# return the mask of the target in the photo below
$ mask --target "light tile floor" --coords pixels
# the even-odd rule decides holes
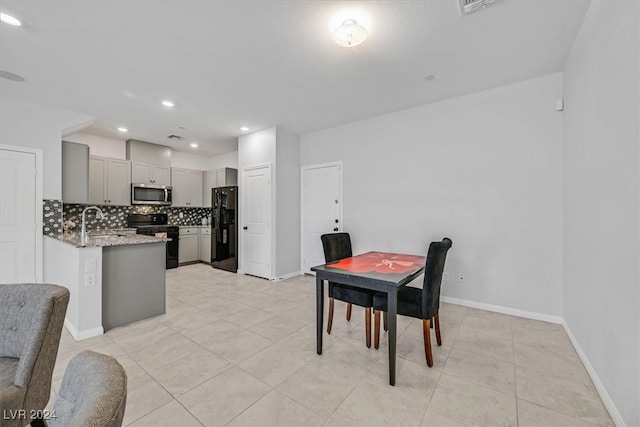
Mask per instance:
[[[76,343],[64,330],[54,374],[52,402],[69,360],[83,348],[115,356],[128,372],[128,396],[124,424],[134,426],[413,426],[600,426],[613,424],[588,375],[561,326],[444,303],[440,310],[443,346],[434,346],[434,367],[426,367],[420,320],[398,316],[397,386],[388,386],[387,336],[382,334],[380,350],[367,349],[364,343],[364,311],[355,306],[351,322],[344,320],[345,306],[337,301],[332,335],[325,334],[323,355],[315,354],[315,278],[306,275],[275,283],[256,278],[219,271],[201,263],[167,271],[167,314],[113,330],[102,336]]]

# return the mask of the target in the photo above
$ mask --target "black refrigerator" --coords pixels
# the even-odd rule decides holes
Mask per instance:
[[[212,214],[211,265],[215,268],[221,269],[233,272],[237,272],[238,262],[238,255],[237,251],[238,245],[237,221],[238,215],[238,186],[227,186],[212,189]]]

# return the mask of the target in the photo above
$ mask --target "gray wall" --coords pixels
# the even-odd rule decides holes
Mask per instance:
[[[355,253],[373,250],[426,254],[428,243],[449,235],[454,243],[446,261],[451,280],[443,284],[443,293],[449,297],[533,313],[539,318],[551,318],[559,322],[562,309],[562,113],[555,111],[556,100],[562,96],[560,73],[307,134],[301,136],[301,166],[342,160],[344,169],[344,230],[352,234]]]
[[[277,255],[276,264],[276,276],[280,277],[300,271],[300,241],[301,237],[300,218],[300,136],[279,127],[276,130],[277,139],[276,144],[276,168],[275,172],[276,180],[276,251]]]
[[[640,426],[640,206],[639,55],[639,3],[634,1],[603,2],[597,0],[591,4],[565,67],[564,78],[565,105],[564,120],[564,311],[565,321],[627,426]]]

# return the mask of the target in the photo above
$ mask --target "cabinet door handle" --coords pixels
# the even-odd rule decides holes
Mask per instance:
[[[245,226],[244,225],[243,230],[247,230],[248,228],[249,227]]]
[[[339,228],[336,227],[332,230],[336,232],[339,231]]]

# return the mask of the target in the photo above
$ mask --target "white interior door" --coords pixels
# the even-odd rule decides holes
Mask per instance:
[[[244,273],[268,279],[272,277],[271,270],[271,225],[272,221],[271,214],[272,210],[271,173],[271,165],[252,168],[243,168],[243,185],[241,192],[243,211],[242,237],[243,247],[243,259],[242,264]]]
[[[302,272],[311,273],[310,268],[325,263],[324,255],[320,237],[322,234],[342,231],[342,163],[332,163],[328,164],[309,166],[302,169],[302,177]]]
[[[0,209],[0,283],[22,283],[27,282],[34,283],[41,281],[39,264],[41,257],[37,252],[42,249],[39,244],[42,232],[39,228],[40,221],[36,215],[41,215],[37,198],[40,197],[39,203],[42,203],[41,185],[38,189],[37,174],[37,159],[35,153],[0,149],[0,156]]]

